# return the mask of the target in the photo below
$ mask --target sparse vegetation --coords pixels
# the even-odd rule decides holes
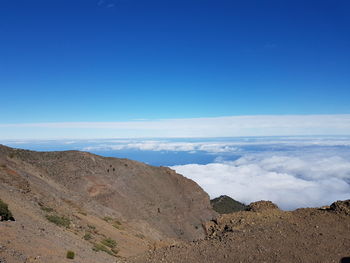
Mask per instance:
[[[70,219],[66,217],[57,215],[55,214],[51,215],[46,215],[47,220],[59,226],[63,226],[64,227],[69,228],[70,224]]]
[[[74,259],[75,255],[75,252],[71,251],[67,251],[66,258],[69,259]]]
[[[8,207],[8,204],[7,204],[0,199],[0,219],[1,221],[6,220],[14,220],[13,216],[11,212]]]
[[[103,219],[104,221],[109,222],[113,220],[113,218],[108,216],[105,216]]]
[[[92,249],[97,252],[100,251],[102,251],[108,254],[113,256],[117,256],[117,255],[119,251],[116,247],[117,246],[117,242],[114,240],[110,238],[105,238],[99,243],[94,244],[93,248]]]
[[[88,224],[88,226],[87,224],[88,228],[95,230],[97,228],[93,225]]]
[[[121,225],[121,222],[118,220],[114,220],[114,224],[119,225]]]
[[[118,243],[114,240],[110,238],[107,238],[103,240],[102,239],[101,243],[106,246],[111,248],[115,248],[117,244]]]
[[[41,206],[40,208],[42,208],[40,209],[48,213],[52,212],[55,210],[53,208],[45,206]]]
[[[90,233],[86,233],[83,237],[83,239],[88,240],[92,239],[92,234]]]
[[[121,230],[121,226],[118,224],[113,223],[112,226],[117,229],[120,230]]]
[[[117,256],[118,252],[119,254],[119,249],[115,248],[111,248],[112,253],[113,251],[114,256]]]
[[[105,221],[109,223],[115,228],[119,230],[122,229],[121,225],[123,224],[120,221],[108,216],[106,216],[102,219]]]
[[[121,225],[122,225],[120,221],[116,220],[114,220],[112,224],[113,227],[119,230],[122,229]]]
[[[97,252],[102,251],[110,255],[115,256],[117,255],[111,250],[109,248],[102,244],[94,244],[93,251]]]

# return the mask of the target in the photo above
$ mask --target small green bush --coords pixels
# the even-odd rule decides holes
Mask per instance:
[[[119,220],[115,220],[114,223],[114,224],[119,225],[121,225],[121,222]]]
[[[53,215],[46,215],[47,220],[59,226],[62,226],[68,228],[70,225],[70,219],[63,216]]]
[[[75,255],[75,252],[71,251],[67,251],[66,258],[69,259],[74,259]]]
[[[102,239],[101,243],[106,246],[111,248],[115,248],[117,244],[118,243],[114,240],[110,238],[107,238],[103,240]]]
[[[112,226],[117,229],[120,230],[122,229],[121,225],[119,224],[113,223]]]
[[[120,230],[121,229],[122,229],[121,225],[122,225],[120,221],[108,216],[106,216],[102,219],[105,221],[109,223],[115,228]]]
[[[113,218],[108,216],[105,216],[103,219],[104,221],[109,222],[113,220]]]
[[[95,230],[97,228],[93,225],[89,225],[91,224],[87,225],[89,228]]]
[[[42,210],[49,213],[54,211],[54,209],[50,207],[42,206],[41,205],[41,210]]]
[[[91,233],[87,233],[82,237],[86,240],[88,240],[92,239],[92,237]]]
[[[110,255],[113,255],[114,257],[114,253],[105,246],[106,245],[100,244],[94,244],[93,251],[97,252],[102,251]]]
[[[8,208],[8,204],[4,203],[0,198],[0,214],[1,220],[14,220],[13,216],[11,212]]]

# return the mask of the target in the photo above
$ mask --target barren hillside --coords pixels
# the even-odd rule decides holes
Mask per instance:
[[[17,222],[0,222],[0,262],[55,262],[65,262],[65,252],[71,250],[76,252],[75,262],[115,262],[115,257],[126,257],[141,253],[154,246],[179,240],[192,240],[204,237],[202,223],[213,218],[216,214],[211,208],[208,195],[194,182],[165,167],[154,167],[126,159],[106,158],[88,153],[75,151],[57,152],[35,152],[0,146],[0,199],[8,204]]]

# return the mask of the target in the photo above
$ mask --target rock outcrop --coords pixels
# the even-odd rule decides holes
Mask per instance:
[[[342,213],[346,215],[350,215],[350,199],[348,200],[342,201],[338,201],[331,204],[330,209],[331,210],[337,213]]]
[[[270,201],[266,201],[262,200],[262,201],[253,202],[250,204],[249,205],[247,209],[249,211],[257,212],[262,211],[273,209],[279,209],[278,206]]]

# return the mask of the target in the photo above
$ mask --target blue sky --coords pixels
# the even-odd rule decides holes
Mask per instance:
[[[221,0],[153,1],[135,0],[4,0],[0,4],[0,87],[1,91],[0,124],[64,122],[128,122],[140,119],[156,120],[249,115],[269,115],[350,114],[350,1],[249,0],[245,1]],[[24,138],[30,131],[13,127],[0,136],[7,139],[12,134]],[[92,131],[85,136],[95,136]]]

